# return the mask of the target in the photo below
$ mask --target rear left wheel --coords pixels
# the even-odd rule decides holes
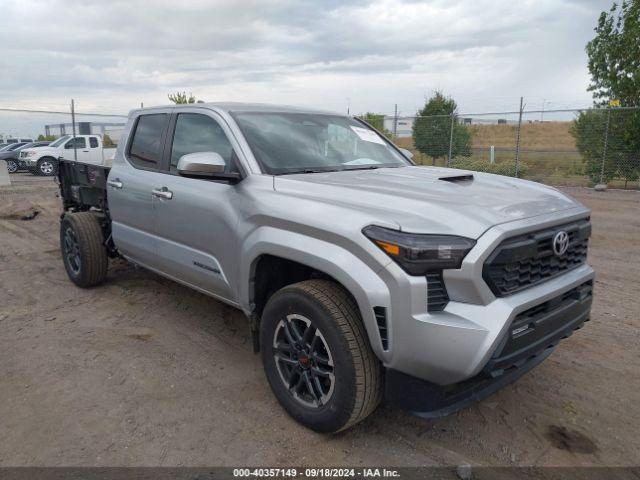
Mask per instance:
[[[70,279],[77,285],[84,288],[94,286],[103,282],[106,277],[108,265],[108,257],[106,248],[104,244],[104,236],[100,224],[96,215],[90,212],[77,212],[65,215],[61,221],[60,234],[61,251],[65,268]]]

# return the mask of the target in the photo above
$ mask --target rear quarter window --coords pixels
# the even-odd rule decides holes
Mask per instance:
[[[137,168],[157,170],[162,158],[163,150],[163,141],[169,118],[169,114],[150,114],[138,116],[135,128],[128,153],[128,157],[133,166]]]

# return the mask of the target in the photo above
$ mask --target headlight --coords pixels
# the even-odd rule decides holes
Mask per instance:
[[[37,153],[34,151],[29,151],[25,153],[27,154],[25,155],[28,157],[33,156]]]
[[[459,236],[419,234],[406,233],[377,226],[370,226],[363,229],[363,233],[396,262],[408,275],[421,276],[429,272],[447,269],[459,269],[464,258],[475,244],[475,240]]]

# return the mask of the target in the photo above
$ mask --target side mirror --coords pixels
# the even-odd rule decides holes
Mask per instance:
[[[410,150],[403,148],[399,148],[399,149],[404,156],[411,160],[412,158],[413,160],[414,155]]]
[[[240,175],[236,172],[229,173],[225,172],[226,167],[226,163],[218,152],[206,151],[208,152],[197,152],[184,155],[179,159],[177,167],[178,172],[181,176],[202,178],[221,179],[232,181],[236,181],[240,179]]]

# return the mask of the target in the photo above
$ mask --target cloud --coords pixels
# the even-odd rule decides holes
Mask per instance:
[[[353,111],[391,111],[396,102],[405,113],[413,113],[428,92],[438,87],[453,95],[464,110],[514,108],[520,94],[535,103],[544,99],[562,103],[588,104],[585,44],[590,38],[599,12],[608,8],[609,1],[584,2],[555,0],[521,1],[504,0],[364,1],[265,0],[227,1],[92,1],[68,0],[32,1],[4,0],[3,5],[3,27],[0,31],[0,55],[7,67],[0,79],[0,90],[6,92],[2,102],[12,106],[65,105],[72,96],[83,108],[125,112],[143,101],[147,104],[166,103],[166,93],[180,88],[207,100],[255,101],[299,104],[344,110],[349,103]]]

